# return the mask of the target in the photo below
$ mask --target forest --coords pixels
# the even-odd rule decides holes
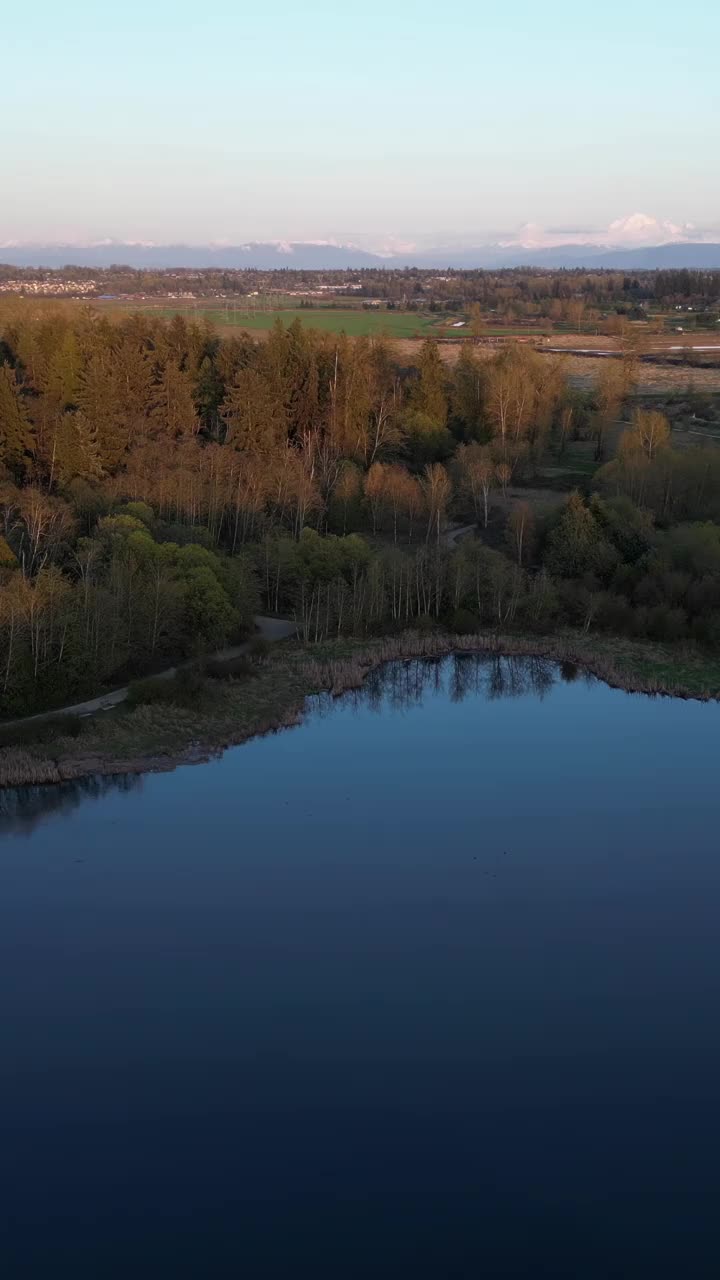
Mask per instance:
[[[608,362],[590,394],[570,389],[555,358],[518,345],[482,361],[467,347],[451,370],[432,341],[425,342],[416,366],[401,366],[386,340],[356,339],[278,323],[264,343],[246,334],[221,339],[209,324],[137,314],[110,319],[87,306],[70,312],[48,304],[6,306],[0,317],[0,716],[12,717],[56,706],[242,639],[259,610],[294,617],[306,644],[338,635],[375,635],[410,627],[548,633],[564,627],[712,646],[720,641],[720,454],[711,446],[678,446],[661,411],[633,407],[634,357]],[[538,469],[580,439],[591,440],[597,470],[547,511],[532,500]]]

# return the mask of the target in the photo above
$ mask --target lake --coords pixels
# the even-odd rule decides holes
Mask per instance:
[[[720,1263],[718,1146],[720,1139],[720,874],[717,772],[720,706],[627,694],[543,661],[464,658],[389,666],[356,695],[315,700],[303,726],[239,746],[211,763],[166,774],[0,794],[0,1062],[3,1276],[312,1278],[677,1277],[718,1276]]]

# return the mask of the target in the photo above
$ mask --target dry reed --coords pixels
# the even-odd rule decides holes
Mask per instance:
[[[720,694],[719,690],[701,689],[691,693],[684,685],[640,673],[618,665],[612,658],[587,648],[571,637],[527,637],[473,634],[460,635],[420,632],[408,632],[375,641],[348,658],[328,659],[310,659],[302,664],[302,673],[316,692],[328,691],[334,696],[359,688],[370,671],[387,662],[440,657],[455,653],[472,653],[511,657],[524,656],[571,663],[583,668],[610,686],[624,691],[695,699],[703,701],[716,700]]]

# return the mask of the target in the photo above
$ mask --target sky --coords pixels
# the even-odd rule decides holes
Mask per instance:
[[[0,116],[5,123],[0,174],[0,241],[84,242],[104,239],[174,243],[333,239],[374,248],[519,238],[534,243],[602,234],[611,223],[641,211],[662,225],[643,232],[646,238],[701,238],[720,226],[720,77],[717,72],[720,8],[715,0],[605,0],[600,4],[481,0],[343,0],[203,0],[126,0],[114,6],[91,0],[36,0],[32,8],[14,3],[3,16]],[[616,240],[636,236],[620,227]]]

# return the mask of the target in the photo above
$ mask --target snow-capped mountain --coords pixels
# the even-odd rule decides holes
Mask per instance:
[[[429,268],[491,268],[533,266],[558,269],[584,267],[630,269],[679,268],[720,269],[720,231],[701,230],[689,223],[680,224],[639,213],[612,221],[607,228],[544,228],[528,222],[515,232],[475,238],[471,235],[420,239],[362,236],[363,245],[342,239],[255,242],[232,244],[157,244],[148,242],[103,240],[90,243],[0,243],[0,264],[53,268],[73,266],[102,268],[117,265],[143,268],[202,267],[309,270],[417,266]]]

